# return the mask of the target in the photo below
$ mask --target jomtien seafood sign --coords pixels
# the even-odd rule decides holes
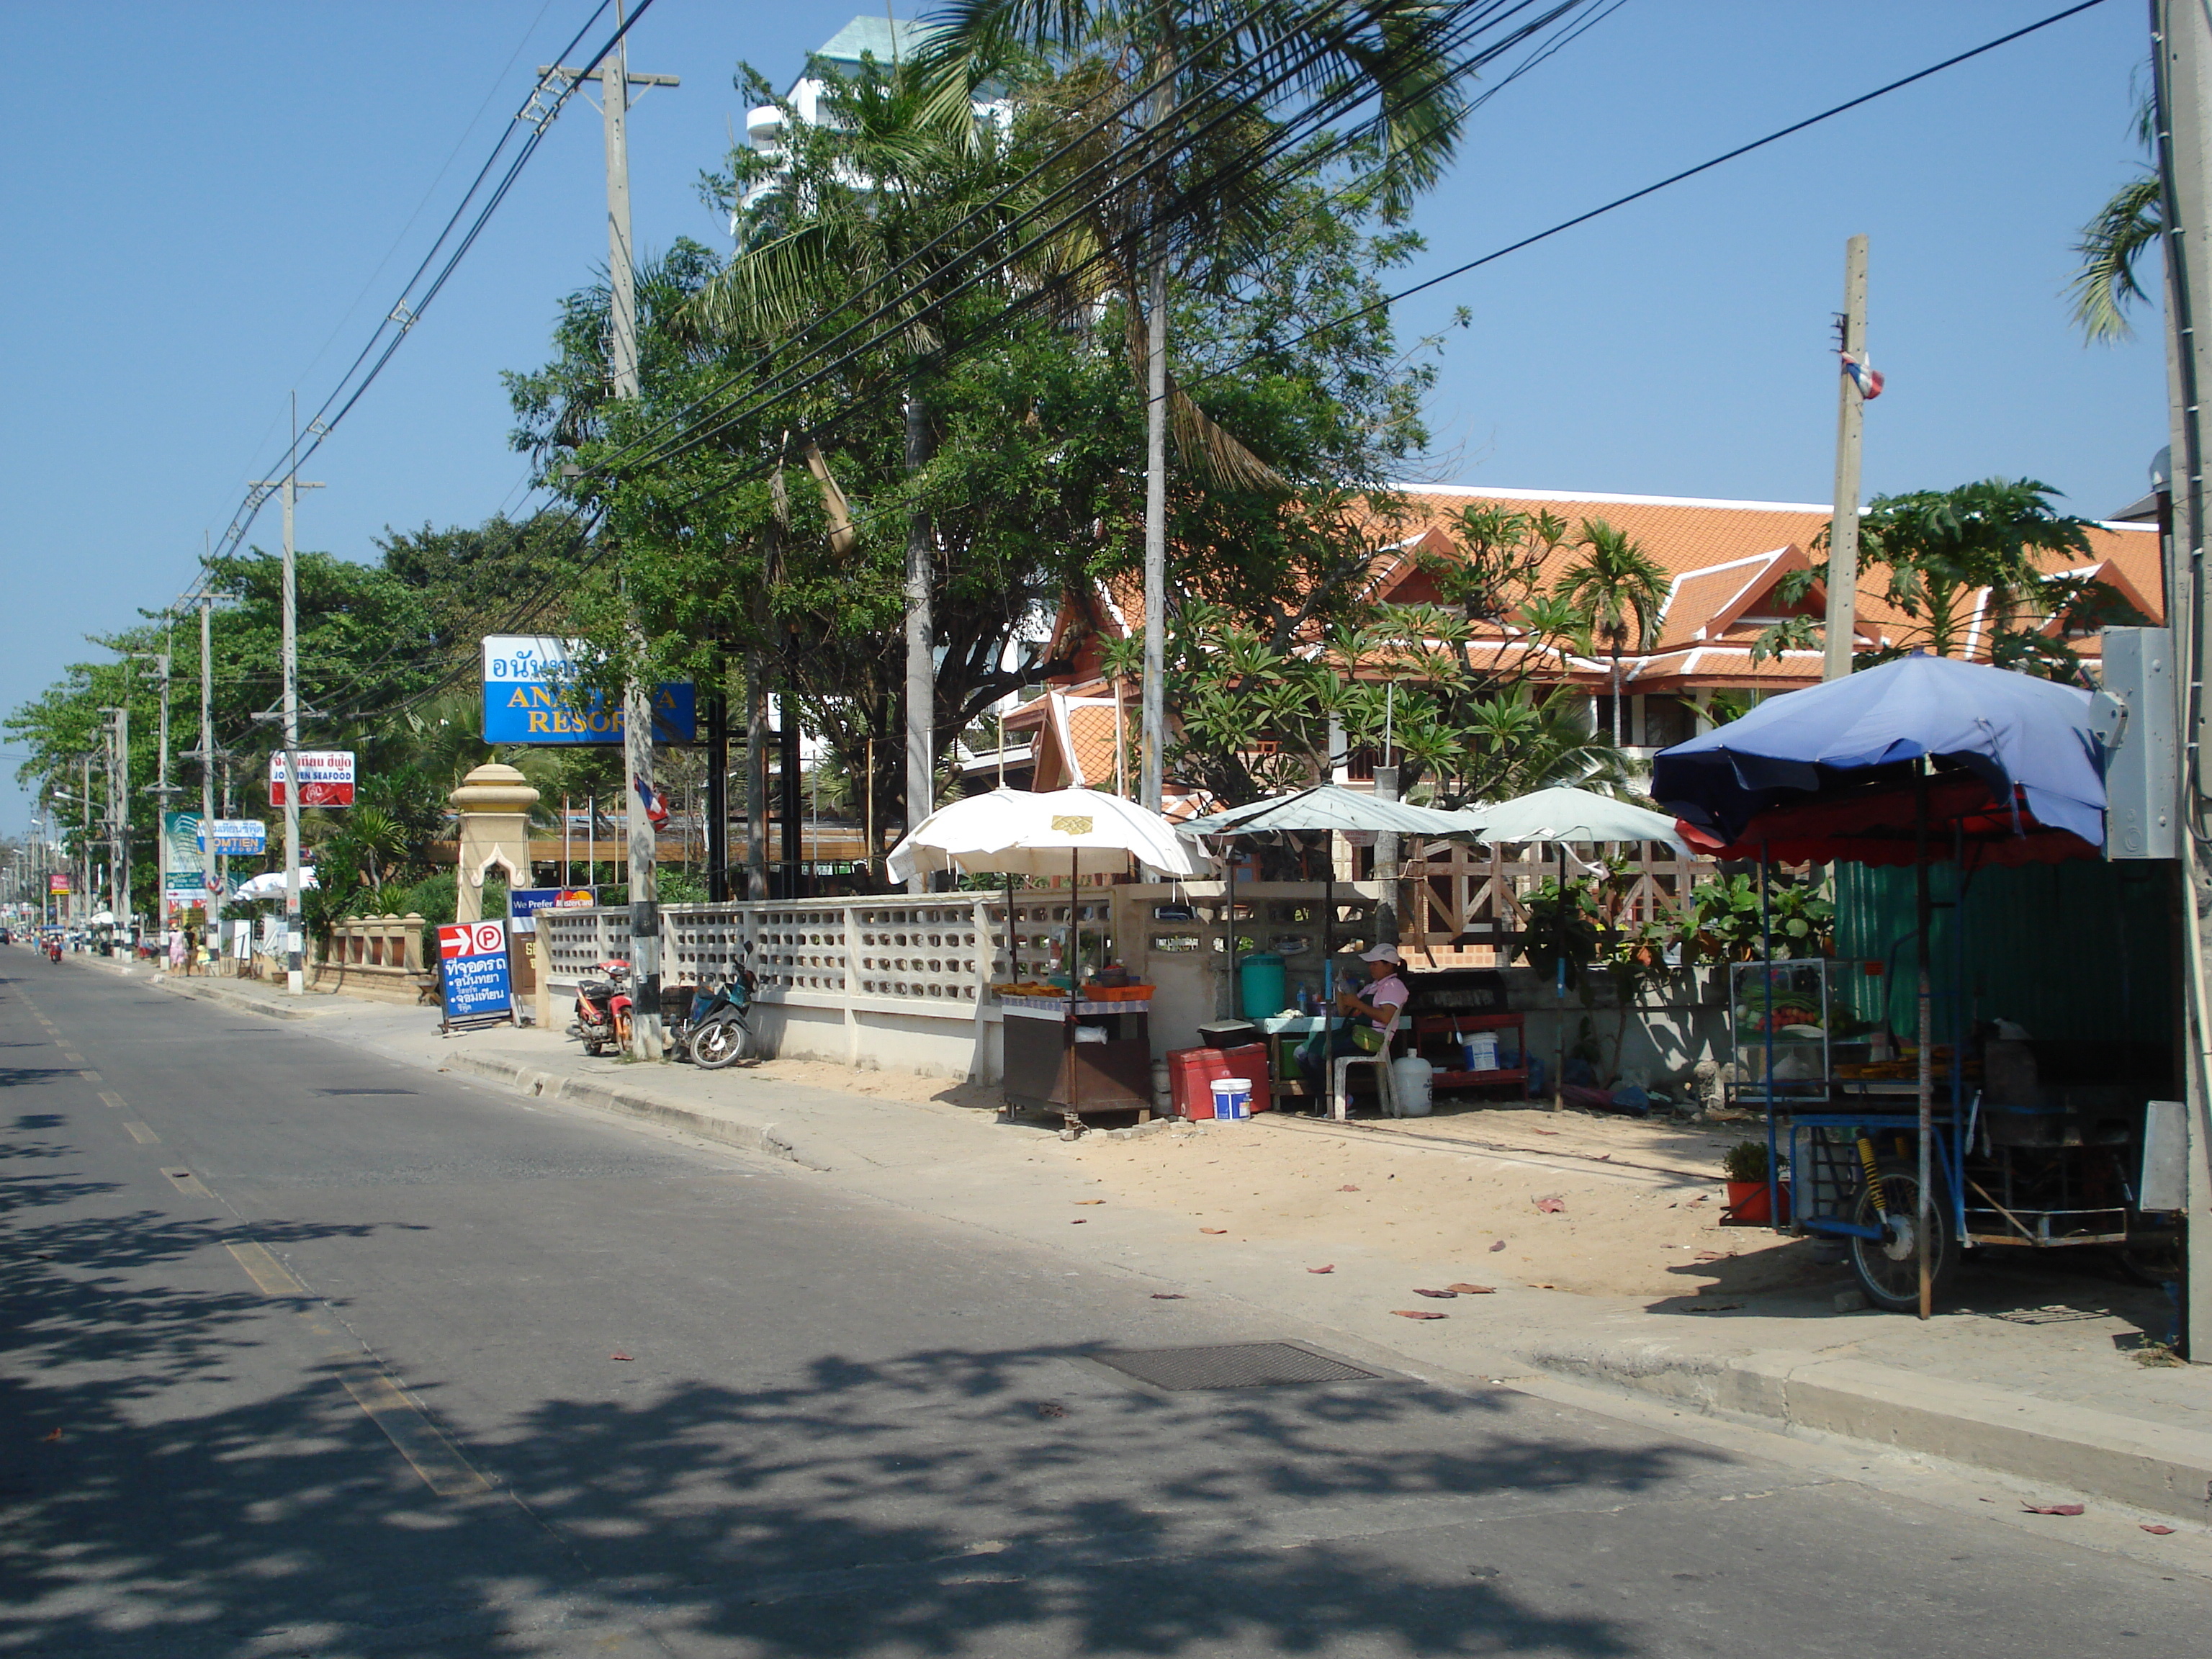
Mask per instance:
[[[356,757],[353,751],[301,751],[297,752],[301,785],[300,803],[303,807],[352,806],[355,799]],[[270,757],[270,803],[279,808],[286,804],[287,757],[280,750]]]
[[[483,638],[483,735],[486,742],[537,745],[621,743],[624,725],[619,701],[577,684],[594,661],[581,643],[546,636],[500,635]],[[690,683],[665,683],[653,689],[653,740],[661,743],[690,743],[696,736],[695,692]]]

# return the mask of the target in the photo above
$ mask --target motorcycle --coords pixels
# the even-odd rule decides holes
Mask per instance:
[[[50,963],[58,964],[62,961],[63,951],[60,941],[57,939],[50,942],[46,949]]]
[[[679,1038],[694,1062],[703,1069],[719,1069],[756,1053],[756,1044],[746,1015],[756,979],[750,971],[740,965],[736,973],[711,986],[696,987]]]
[[[606,959],[597,964],[604,978],[582,983],[574,1003],[575,1018],[568,1031],[580,1037],[586,1054],[598,1057],[611,1045],[619,1050],[629,1048],[631,1035],[632,999],[629,988],[630,964],[624,959]]]

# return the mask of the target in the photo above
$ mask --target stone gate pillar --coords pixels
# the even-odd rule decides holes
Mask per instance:
[[[503,867],[510,888],[528,885],[531,878],[528,839],[530,808],[539,799],[539,793],[514,767],[489,762],[472,769],[448,798],[459,814],[456,921],[465,922],[483,919],[483,885],[491,868]]]

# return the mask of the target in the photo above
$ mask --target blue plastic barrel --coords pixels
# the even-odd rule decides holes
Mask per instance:
[[[1242,957],[1239,962],[1241,1015],[1249,1019],[1269,1018],[1283,1012],[1289,1004],[1285,958],[1272,952],[1256,952]]]

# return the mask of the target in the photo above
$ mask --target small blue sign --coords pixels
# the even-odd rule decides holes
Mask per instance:
[[[512,1016],[513,1006],[505,921],[495,921],[440,926],[439,941],[445,1023],[450,1024],[459,1020]]]

